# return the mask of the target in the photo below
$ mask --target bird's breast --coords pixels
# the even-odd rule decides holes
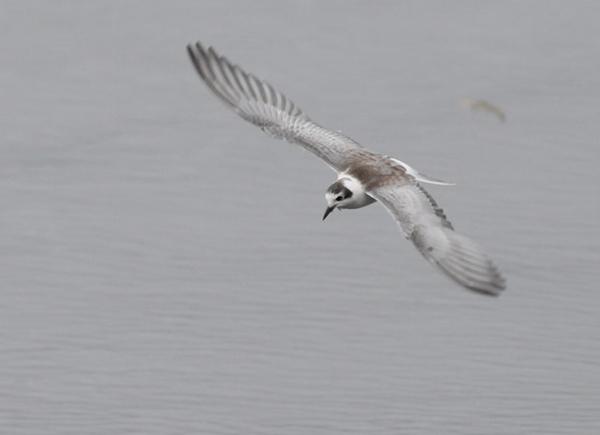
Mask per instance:
[[[363,191],[359,192],[354,192],[351,202],[346,203],[343,207],[338,208],[345,209],[355,209],[364,207],[371,204],[375,202],[376,200],[367,194]]]

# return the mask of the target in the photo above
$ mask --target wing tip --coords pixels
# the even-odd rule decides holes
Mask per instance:
[[[468,270],[456,270],[448,265],[437,262],[432,262],[436,268],[453,281],[465,289],[485,296],[496,297],[500,296],[506,290],[506,280],[492,264],[493,270],[490,270],[488,274],[484,276],[476,276],[476,274]]]
[[[481,257],[482,263],[475,267],[467,260],[463,259],[460,264],[455,265],[447,262],[440,262],[436,264],[448,277],[468,290],[484,295],[498,297],[506,288],[506,279],[504,278],[488,256],[484,253],[480,253]]]
[[[467,237],[458,234],[450,228],[442,227],[437,231],[429,231],[416,230],[411,234],[410,238],[421,253],[434,267],[460,286],[474,292],[490,296],[499,296],[506,287],[506,280],[486,252],[477,244]]]

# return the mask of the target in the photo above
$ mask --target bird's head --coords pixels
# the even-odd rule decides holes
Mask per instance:
[[[353,192],[348,186],[345,179],[339,179],[328,188],[325,195],[325,198],[327,202],[327,208],[323,217],[323,221],[335,208],[341,209],[346,207],[353,199]]]

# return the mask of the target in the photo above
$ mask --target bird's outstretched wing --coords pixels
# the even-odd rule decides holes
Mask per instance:
[[[411,177],[397,177],[395,181],[391,178],[366,192],[379,201],[394,218],[407,238],[411,240],[424,257],[438,269],[459,284],[476,292],[496,296],[505,288],[505,280],[484,250],[468,238],[456,233],[442,210],[428,193]]]
[[[266,132],[278,138],[282,138],[299,145],[321,158],[336,171],[344,158],[353,150],[362,149],[362,146],[342,134],[326,129],[315,123],[293,102],[266,82],[248,73],[219,54],[212,47],[205,49],[200,42],[186,46],[188,53],[200,77],[211,91],[232,110],[244,119],[258,126]]]

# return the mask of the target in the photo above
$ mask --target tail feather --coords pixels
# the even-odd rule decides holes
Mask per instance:
[[[405,163],[401,161],[396,159],[391,159],[405,168],[407,173],[412,176],[418,181],[423,183],[427,183],[431,184],[448,186],[455,185],[455,183],[451,183],[435,178],[429,176],[418,171],[412,167]]]

